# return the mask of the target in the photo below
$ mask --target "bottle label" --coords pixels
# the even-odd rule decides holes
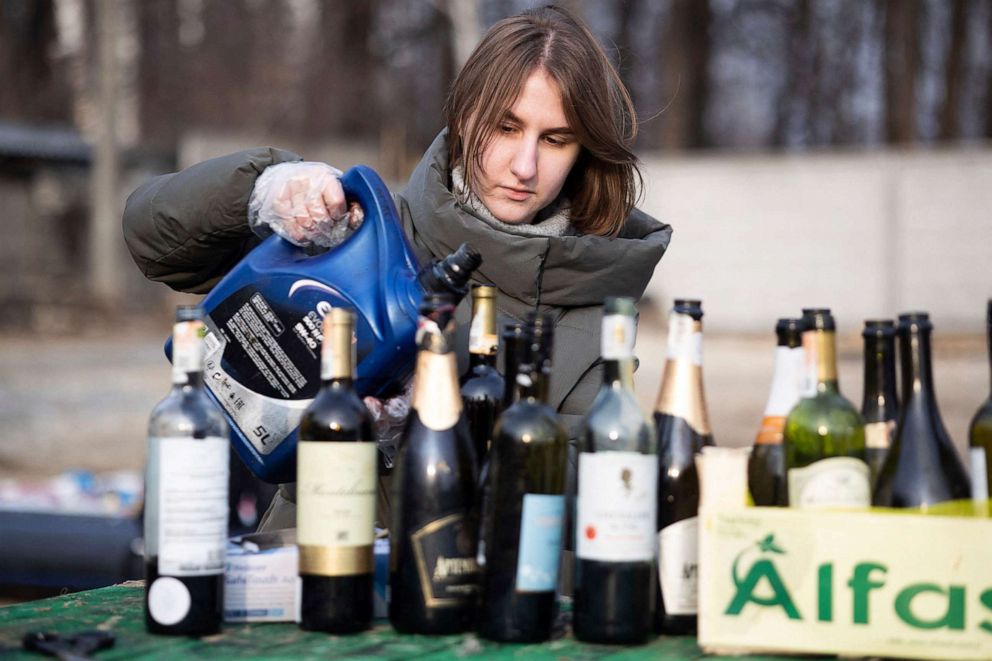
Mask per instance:
[[[791,348],[783,346],[776,347],[775,368],[771,390],[765,409],[765,416],[770,417],[774,416],[786,418],[799,399],[804,389],[806,374],[804,349],[800,347]]]
[[[453,514],[430,522],[412,534],[411,539],[422,590],[427,607],[448,607],[465,605],[474,599],[479,580],[479,567],[475,556],[477,551],[477,530],[469,524],[464,514]]]
[[[202,321],[184,321],[174,325],[173,330],[172,371],[172,383],[187,383],[187,373],[194,372],[201,372],[203,368],[203,338],[205,334],[205,327]]]
[[[147,600],[149,614],[158,623],[165,626],[171,626],[180,623],[189,613],[192,603],[192,597],[187,587],[176,578],[165,576],[160,576],[149,586]]]
[[[523,498],[516,582],[517,591],[532,592],[553,591],[557,587],[559,564],[562,547],[562,535],[564,516],[564,495],[525,494]]]
[[[781,445],[783,441],[786,417],[778,416],[766,415],[763,419],[761,427],[755,439],[755,445]]]
[[[801,508],[820,508],[839,507],[862,508],[870,506],[870,471],[866,463],[859,459],[848,457],[829,457],[815,462],[803,468],[793,468],[788,471],[789,495],[789,506]]]
[[[633,317],[626,315],[604,315],[602,322],[601,350],[602,360],[619,360],[630,359],[633,355],[636,336],[636,325]]]
[[[151,437],[149,446],[150,464],[157,467],[157,476],[151,477],[156,490],[154,506],[156,510],[156,543],[151,545],[152,555],[157,551],[160,574],[174,576],[202,576],[220,573],[224,570],[228,515],[229,442],[221,436],[203,439]]]
[[[896,420],[889,420],[889,421],[865,423],[865,443],[867,449],[889,449],[896,425]]]
[[[970,462],[972,486],[972,495],[973,501],[984,503],[989,500],[988,486],[987,461],[986,451],[984,447],[972,447],[970,450]]]
[[[698,579],[698,517],[691,517],[667,526],[658,533],[658,546],[659,580],[665,612],[671,615],[695,615],[697,611]]]
[[[655,554],[658,460],[656,455],[647,455],[634,452],[584,452],[579,454],[576,526],[576,553],[579,558],[598,561],[617,562],[651,560]]]
[[[301,549],[299,570],[303,573],[330,576],[351,575],[372,572],[371,567],[377,485],[376,444],[371,442],[326,442],[300,441],[298,445],[297,498],[297,539]]]

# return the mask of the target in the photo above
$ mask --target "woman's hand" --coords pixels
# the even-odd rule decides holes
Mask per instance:
[[[357,203],[347,203],[339,178],[342,172],[326,164],[317,162],[291,162],[267,167],[256,181],[248,206],[249,226],[262,237],[272,232],[297,245],[330,248],[342,243],[363,221],[363,213]]]

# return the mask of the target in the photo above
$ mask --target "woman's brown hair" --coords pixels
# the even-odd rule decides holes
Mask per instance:
[[[637,159],[631,148],[638,129],[632,101],[622,81],[588,28],[563,8],[547,6],[504,19],[491,28],[469,58],[453,84],[445,105],[445,117],[448,129],[450,164],[464,164],[466,185],[471,189],[480,169],[483,153],[506,113],[512,107],[530,73],[542,68],[559,86],[564,113],[582,148],[562,190],[570,201],[570,220],[575,228],[586,235],[617,236],[636,201],[641,180]]]

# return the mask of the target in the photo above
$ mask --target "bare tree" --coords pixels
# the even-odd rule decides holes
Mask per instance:
[[[961,92],[964,63],[964,49],[967,42],[967,9],[965,0],[952,0],[952,13],[948,54],[945,66],[945,96],[939,111],[939,137],[945,141],[960,136],[959,117]]]
[[[885,0],[885,42],[886,46],[885,65],[886,136],[890,143],[907,143],[916,140],[915,112],[916,108],[916,88],[915,83],[920,60],[919,34],[920,0]]]
[[[659,51],[659,65],[665,72],[665,83],[670,101],[659,122],[661,148],[677,150],[708,146],[703,126],[704,111],[707,101],[707,70],[709,62],[711,13],[708,0],[673,0],[670,15],[661,38],[663,43]]]

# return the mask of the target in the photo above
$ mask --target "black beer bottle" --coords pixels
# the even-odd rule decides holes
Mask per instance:
[[[494,425],[501,411],[505,387],[503,378],[496,368],[496,360],[499,347],[499,341],[496,328],[495,287],[474,284],[472,288],[472,316],[469,337],[469,368],[461,382],[461,394],[466,417],[480,463],[484,463],[492,439]]]
[[[218,633],[222,623],[225,556],[228,529],[229,429],[223,414],[205,392],[203,376],[203,312],[198,306],[178,306],[173,331],[172,390],[154,409],[149,420],[144,521],[146,585],[145,598],[145,623],[151,633],[196,636]]]
[[[479,579],[477,560],[478,519],[476,509],[477,472],[474,451],[462,411],[453,346],[454,305],[450,296],[429,294],[423,300],[417,334],[419,350],[415,371],[410,412],[401,440],[393,482],[390,571],[391,599],[388,618],[400,633],[447,634],[465,631],[472,626]]]
[[[925,509],[929,506],[944,501],[969,498],[971,493],[969,479],[943,424],[935,395],[931,363],[931,323],[927,313],[915,312],[900,315],[898,328],[903,404],[893,443],[876,482],[872,501],[877,506]]]
[[[550,374],[536,366],[544,362],[539,347],[550,346],[550,339],[543,336],[554,331],[550,319],[544,319],[532,329],[531,351],[518,367],[515,402],[501,416],[497,423],[489,465],[490,488],[484,515],[486,540],[478,628],[481,637],[504,642],[539,642],[550,638],[555,614],[555,601],[562,544],[567,438],[555,412],[542,397],[543,383]]]
[[[654,423],[642,412],[634,393],[633,384],[636,311],[633,300],[626,298],[610,298],[604,303],[600,351],[604,367],[604,381],[582,425],[578,463],[575,580],[572,628],[577,639],[594,643],[637,644],[645,642],[652,633],[656,596],[655,552],[657,529],[657,494],[658,472],[657,440]]]
[[[346,634],[370,627],[373,611],[373,552],[377,478],[376,444],[368,409],[353,388],[354,352],[353,336],[354,312],[335,307],[324,317],[320,390],[302,416],[297,449],[297,538],[301,587],[301,627],[307,630]]]
[[[659,568],[660,599],[657,604],[656,630],[670,634],[688,634],[696,632],[698,577],[698,521],[699,485],[694,456],[706,445],[713,445],[702,382],[702,310],[700,300],[678,299],[670,316],[667,343],[667,357],[654,417],[658,432],[659,474],[658,492]]]
[[[864,386],[861,413],[865,423],[866,460],[870,469],[873,483],[877,478],[890,447],[899,413],[899,404],[896,390],[895,347],[896,330],[893,320],[866,320],[862,335],[864,339]]]

